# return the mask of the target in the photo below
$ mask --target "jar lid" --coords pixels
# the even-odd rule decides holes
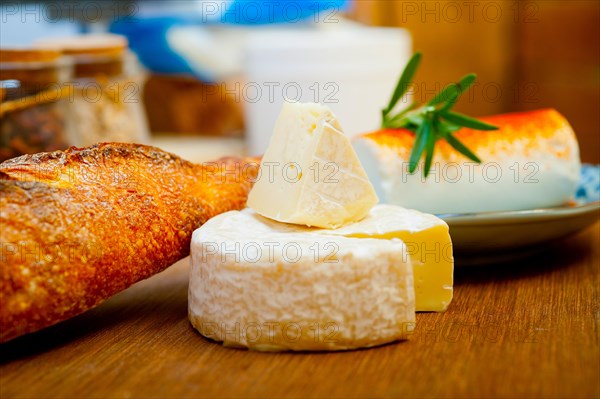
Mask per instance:
[[[125,36],[113,34],[88,34],[86,35],[57,37],[38,40],[35,44],[39,47],[61,51],[63,54],[75,57],[89,55],[114,56],[122,54],[128,48],[128,42]]]
[[[33,48],[0,48],[0,63],[14,63],[31,62],[40,63],[53,62],[59,59],[62,52],[51,49]]]

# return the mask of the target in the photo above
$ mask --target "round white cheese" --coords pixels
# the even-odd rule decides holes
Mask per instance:
[[[267,351],[294,350],[340,350],[374,346],[406,338],[414,328],[415,306],[412,265],[404,243],[398,239],[386,240],[366,238],[353,238],[313,233],[306,227],[272,222],[255,213],[234,211],[216,216],[194,232],[192,239],[189,296],[189,318],[193,326],[203,335],[227,345]]]

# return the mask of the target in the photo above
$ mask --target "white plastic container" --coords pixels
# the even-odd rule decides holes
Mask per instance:
[[[397,28],[377,28],[352,25],[319,29],[281,29],[254,33],[248,38],[244,54],[246,83],[242,89],[245,105],[248,147],[251,154],[256,155],[262,154],[267,148],[274,124],[285,98],[305,102],[318,102],[330,107],[338,117],[346,134],[350,136],[377,129],[381,122],[381,109],[386,106],[401,72],[411,54],[411,38],[407,31]]]

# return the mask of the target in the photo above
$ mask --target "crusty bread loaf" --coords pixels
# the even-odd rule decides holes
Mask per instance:
[[[191,236],[193,231],[213,216],[226,211],[243,208],[256,171],[251,159],[227,159],[203,165],[196,165],[153,147],[119,143],[105,143],[86,148],[23,156],[0,163],[0,242],[2,247],[0,273],[0,342],[46,327],[81,313],[140,280],[159,272],[189,254]]]

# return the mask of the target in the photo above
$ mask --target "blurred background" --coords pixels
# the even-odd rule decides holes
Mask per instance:
[[[336,112],[349,135],[377,129],[381,112],[406,61],[416,49],[425,55],[410,95],[421,103],[468,72],[478,73],[478,83],[458,102],[457,110],[476,116],[552,107],[564,114],[573,126],[579,138],[583,162],[600,163],[600,2],[596,0],[550,1],[448,1],[372,0],[176,1],[155,1],[2,2],[1,9],[0,45],[1,117],[0,156],[4,159],[23,153],[110,140],[149,142],[195,161],[226,155],[263,152],[283,98],[326,103]]]
[[[480,86],[473,97],[462,98],[456,109],[472,115],[486,115],[506,112],[554,107],[567,117],[578,136],[583,161],[600,163],[600,1],[576,0],[569,1],[553,0],[531,1],[428,1],[422,2],[400,1],[376,1],[362,0],[355,2],[351,15],[356,20],[373,25],[402,26],[412,33],[415,49],[423,50],[428,62],[422,62],[419,79],[428,88],[439,82],[443,84],[471,71],[478,74]]]

